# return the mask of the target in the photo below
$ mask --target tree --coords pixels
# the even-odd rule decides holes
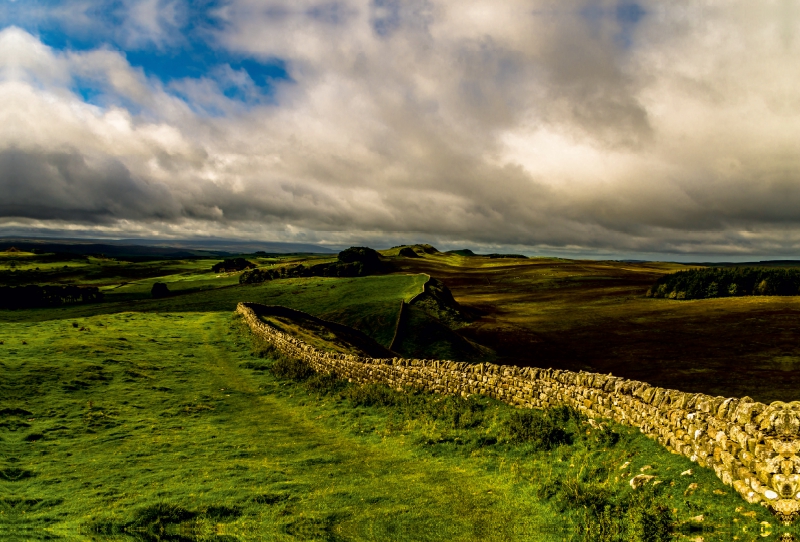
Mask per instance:
[[[157,299],[160,298],[164,298],[170,296],[171,294],[166,284],[161,282],[157,282],[153,284],[151,291],[152,297]]]

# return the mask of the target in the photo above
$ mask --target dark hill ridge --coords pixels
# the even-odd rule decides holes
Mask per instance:
[[[429,276],[421,292],[402,305],[393,339],[390,348],[406,357],[452,359],[473,362],[491,361],[497,357],[493,351],[462,336],[458,331],[475,319],[475,315],[455,301],[451,292],[442,281]]]
[[[143,259],[150,258],[189,258],[193,257],[214,258],[242,254],[251,254],[257,251],[279,254],[332,254],[336,252],[328,248],[310,244],[209,239],[182,240],[128,239],[118,240],[5,237],[0,239],[0,253],[12,247],[20,250],[41,253],[66,253],[80,255],[104,254],[110,257]]]
[[[411,258],[422,257],[426,255],[431,255],[440,254],[440,251],[430,244],[413,244],[409,245],[400,245],[392,247],[392,248],[380,251],[381,255],[390,257],[395,256],[401,256]]]
[[[376,251],[367,247],[351,247],[338,253],[337,261],[308,265],[302,264],[291,266],[274,267],[267,269],[253,269],[244,273],[240,276],[240,284],[255,284],[271,280],[290,278],[313,277],[360,277],[389,272],[393,270],[392,264]]]

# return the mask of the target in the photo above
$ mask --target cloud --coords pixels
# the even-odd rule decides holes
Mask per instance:
[[[180,207],[164,186],[152,184],[133,178],[129,170],[118,161],[104,157],[91,158],[75,152],[40,153],[5,150],[0,153],[0,176],[4,197],[0,205],[0,215],[46,220],[74,221],[84,223],[105,223],[121,220],[133,220],[156,217],[164,219],[175,219],[180,215]]]
[[[796,254],[800,246],[795,231],[800,223],[800,163],[796,140],[800,102],[795,93],[798,21],[771,7],[756,8],[743,1],[722,10],[709,1],[680,7],[651,2],[514,0],[501,5],[486,1],[274,1],[236,0],[210,5],[202,18],[207,71],[166,81],[130,63],[126,48],[153,47],[173,55],[190,40],[192,15],[184,4],[150,0],[119,4],[130,35],[78,49],[48,47],[34,32],[10,26],[0,32],[0,183],[3,220],[115,231],[214,234],[337,243],[363,238],[375,243],[432,239],[442,242],[535,248],[579,253]],[[265,63],[280,59],[288,75],[263,85],[237,63],[219,58]],[[67,28],[111,25],[84,13]]]

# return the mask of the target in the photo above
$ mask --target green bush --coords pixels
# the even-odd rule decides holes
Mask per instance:
[[[599,429],[592,431],[589,437],[592,441],[602,447],[611,447],[617,444],[620,439],[620,434],[607,427],[602,427]]]
[[[322,394],[334,393],[342,390],[347,386],[347,382],[339,378],[339,376],[334,372],[329,373],[316,373],[308,378],[305,382],[305,386],[311,391]]]
[[[378,384],[367,384],[365,385],[351,387],[345,390],[344,396],[357,406],[394,406],[403,401],[397,392],[384,385]]]
[[[572,443],[572,435],[565,430],[564,411],[545,411],[529,409],[527,410],[518,410],[511,413],[507,427],[510,440],[516,442],[529,442],[539,449],[548,450],[560,445]]]
[[[270,372],[277,377],[283,379],[288,379],[298,381],[304,381],[311,377],[315,372],[308,363],[303,360],[288,357],[282,356],[276,356],[270,368]]]
[[[541,481],[537,493],[540,499],[552,500],[562,512],[577,511],[580,519],[576,522],[585,526],[576,538],[588,542],[666,542],[672,540],[676,527],[675,520],[668,506],[664,504],[656,486],[646,486],[634,491],[622,493],[616,491],[607,483],[608,471],[599,467],[576,477],[565,477]]]

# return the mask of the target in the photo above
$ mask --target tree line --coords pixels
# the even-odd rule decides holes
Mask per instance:
[[[682,271],[660,277],[647,292],[647,297],[677,299],[700,299],[724,297],[757,296],[791,296],[800,295],[800,268],[768,268],[733,267],[729,268],[707,268]]]
[[[20,309],[54,307],[66,304],[73,304],[97,302],[102,301],[103,293],[96,287],[26,285],[17,287],[5,286],[0,286],[0,309]]]
[[[243,258],[239,257],[240,258],[226,259],[212,266],[212,272],[218,273],[223,272],[237,272],[242,270],[255,268],[257,265]]]

